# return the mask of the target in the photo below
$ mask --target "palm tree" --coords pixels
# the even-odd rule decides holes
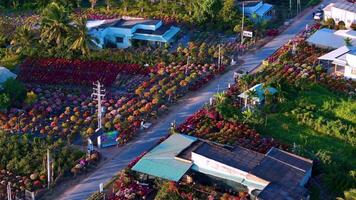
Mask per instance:
[[[163,14],[163,11],[166,5],[167,4],[163,1],[165,0],[159,0],[158,7],[161,14]]]
[[[129,5],[130,5],[130,0],[122,0],[122,5],[124,8],[124,12],[127,13]]]
[[[16,31],[11,41],[11,50],[15,52],[13,53],[24,55],[32,55],[34,47],[35,35],[35,34],[29,27],[25,26],[20,26]]]
[[[89,0],[89,1],[91,5],[91,9],[94,10],[94,8],[97,2],[97,0]]]
[[[350,47],[351,45],[352,47],[352,39],[348,37],[347,36],[344,40],[346,46]]]
[[[6,40],[7,40],[5,36],[5,35],[0,34],[0,48],[7,46],[6,45]]]
[[[90,47],[94,47],[93,39],[88,35],[88,31],[86,26],[87,20],[85,17],[81,17],[74,19],[74,25],[70,32],[72,32],[71,36],[66,39],[70,42],[67,42],[71,44],[69,48],[71,50],[76,51],[80,51],[83,56],[88,56],[90,53]]]
[[[220,93],[216,93],[214,96],[217,104],[221,104],[221,103],[225,102],[226,98],[225,94],[221,92]]]
[[[113,0],[105,0],[106,8],[108,12],[114,4],[116,2]]]
[[[148,5],[147,0],[139,0],[138,5],[140,8],[141,13],[143,13],[145,9],[146,9]]]
[[[70,23],[69,19],[68,14],[64,7],[59,5],[56,3],[50,3],[44,10],[42,14],[41,29],[41,43],[49,44],[54,43],[58,45],[59,46],[63,46],[65,40],[67,36],[69,29],[69,23]]]
[[[248,75],[245,75],[241,77],[238,81],[238,83],[240,87],[243,90],[241,91],[245,91],[249,89],[249,85],[251,84],[252,80],[252,76]]]

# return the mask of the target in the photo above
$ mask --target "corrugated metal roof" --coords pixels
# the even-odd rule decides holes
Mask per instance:
[[[338,2],[333,3],[334,5],[334,7],[344,10],[345,10],[356,13],[356,4],[354,3],[353,3],[346,1],[343,0]]]
[[[338,57],[344,54],[345,54],[350,51],[350,48],[346,46],[343,46],[339,48],[324,55],[318,58],[320,60],[328,60],[333,61]]]
[[[179,154],[183,150],[189,146],[198,139],[190,136],[179,134],[173,134],[168,138],[149,152],[139,160],[137,164],[133,166],[133,170],[154,176],[173,181],[179,181],[184,174],[189,170],[193,163],[186,162],[179,160],[175,159],[175,156]]]
[[[260,16],[264,16],[267,12],[271,10],[273,7],[272,5],[267,3],[263,3],[263,4],[259,9],[255,11],[256,14]]]
[[[154,32],[150,33],[143,33],[142,31],[138,32],[135,32],[132,38],[133,39],[149,41],[162,42],[169,42],[180,30],[180,28],[172,26],[165,32],[161,35],[155,34]]]
[[[307,171],[311,169],[313,164],[313,161],[309,159],[304,158],[294,154],[281,150],[277,148],[272,147],[268,153],[265,155],[274,158],[278,160],[294,167],[300,169],[304,171]]]
[[[232,167],[243,171],[248,172],[252,170],[253,168],[257,166],[264,157],[264,155],[254,151],[246,149],[242,147],[236,147],[233,152],[229,150],[220,146],[208,143],[205,143],[201,145],[193,152],[205,157],[216,161]]]

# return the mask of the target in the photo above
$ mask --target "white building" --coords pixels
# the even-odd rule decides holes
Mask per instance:
[[[345,23],[347,28],[349,28],[352,23],[356,23],[356,3],[352,3],[345,0],[338,0],[337,2],[333,3],[330,4],[323,9],[324,11],[324,19],[326,20],[330,18],[335,19],[333,20],[337,23],[336,24],[342,21]]]
[[[266,3],[265,3],[262,1],[244,1],[244,11],[246,16],[253,20],[260,20],[260,19],[265,20],[271,20],[274,13],[273,12],[273,5]],[[242,3],[241,4],[240,2],[239,7],[242,12],[243,5],[242,7]],[[258,17],[255,19],[254,15],[255,16]]]
[[[132,46],[132,41],[137,40],[160,44],[163,43],[168,43],[172,42],[177,34],[180,30],[178,27],[165,25],[161,20],[150,20],[138,18],[130,19],[123,19],[106,20],[88,21],[87,26],[89,33],[95,40],[96,45],[100,48],[127,48]]]
[[[356,80],[356,47],[351,47],[343,46],[331,52],[320,57],[319,56],[319,60],[323,61],[327,61],[329,64],[333,64],[334,66],[334,73],[337,75],[343,76],[346,78],[348,78]]]

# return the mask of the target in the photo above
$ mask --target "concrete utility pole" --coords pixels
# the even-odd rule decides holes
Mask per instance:
[[[244,38],[243,34],[244,28],[244,24],[245,10],[244,2],[242,2],[242,20],[241,35],[241,46],[243,43]]]
[[[11,200],[12,200],[11,184],[12,183],[8,182],[7,187],[7,194],[8,198],[6,199]]]
[[[297,13],[298,15],[301,11],[301,4],[300,0],[297,0]]]
[[[218,48],[219,46],[218,55],[218,69],[220,69],[221,65],[221,46],[220,44],[219,44]]]
[[[98,81],[95,83],[93,83],[94,87],[93,89],[92,98],[97,101],[98,105],[97,118],[98,116],[98,126],[96,130],[97,131],[101,129],[102,127],[102,104],[102,100],[105,95],[105,89],[101,89],[103,88],[103,85]]]
[[[190,56],[188,56],[187,59],[187,63],[185,69],[185,74],[187,77],[188,73],[188,69],[190,62]]]
[[[48,185],[48,189],[50,188],[51,178],[51,165],[50,167],[51,160],[50,155],[50,151],[51,150],[47,149],[47,177]]]

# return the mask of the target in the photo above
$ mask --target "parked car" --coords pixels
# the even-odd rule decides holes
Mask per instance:
[[[318,9],[317,10],[317,11],[313,13],[313,19],[317,21],[319,21],[323,19],[323,14],[324,14],[322,9],[320,8]]]

